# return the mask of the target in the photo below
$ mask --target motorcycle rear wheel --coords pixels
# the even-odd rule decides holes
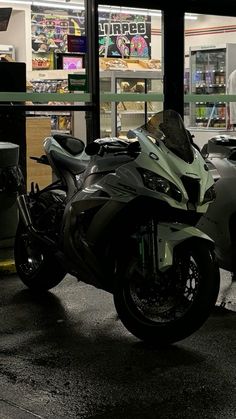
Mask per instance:
[[[168,345],[186,338],[200,328],[210,314],[216,302],[219,290],[220,277],[219,270],[211,245],[204,241],[191,239],[179,245],[175,249],[173,266],[164,273],[160,273],[153,279],[153,273],[147,271],[145,277],[141,272],[141,263],[136,256],[123,267],[118,273],[114,287],[114,303],[119,317],[124,325],[133,335],[142,340],[159,346]]]
[[[16,233],[14,250],[16,271],[20,279],[27,287],[33,291],[42,292],[49,290],[59,284],[63,279],[66,273],[60,265],[52,253],[50,253],[29,236],[22,222],[20,220]]]

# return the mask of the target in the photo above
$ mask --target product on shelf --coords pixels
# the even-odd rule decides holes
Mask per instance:
[[[142,60],[140,58],[139,63],[144,67],[150,69],[161,69],[161,63],[159,59]]]
[[[103,102],[101,105],[100,109],[102,110],[100,111],[106,112],[111,110],[111,106],[109,102]]]
[[[32,79],[29,81],[27,81],[27,91],[33,91],[39,93],[43,92],[52,93],[64,93],[68,91],[68,79],[56,79],[50,78],[46,79],[38,77],[38,79]],[[51,120],[51,131],[61,131],[72,134],[72,115],[70,111],[46,111],[48,112],[42,111],[34,111],[33,113],[38,116],[50,116]],[[46,103],[49,105],[70,105],[70,102],[58,102],[50,101]]]
[[[58,117],[56,115],[52,115],[51,118],[51,129],[55,131],[56,130],[58,130]]]
[[[11,55],[7,54],[0,54],[0,61],[14,62],[14,61]]]
[[[66,116],[62,115],[60,115],[58,119],[58,126],[59,130],[67,130],[68,128],[68,121]]]
[[[140,111],[144,110],[144,102],[124,102],[125,110],[130,111],[135,111],[142,110]]]
[[[133,92],[144,93],[145,91],[145,83],[143,82],[137,82],[133,89]]]
[[[34,57],[32,60],[32,68],[35,69],[49,69],[50,67],[50,60],[48,58],[40,57]]]
[[[138,69],[142,70],[143,68],[148,69],[155,69],[160,70],[161,68],[161,63],[159,59],[152,59],[130,58],[120,58],[116,57],[112,58],[106,58],[102,57],[104,58],[100,58],[100,68],[104,70],[120,70],[118,69],[127,70],[138,70]]]
[[[122,111],[126,110],[125,109],[125,106],[123,102],[119,102],[117,105],[117,110]]]
[[[100,60],[100,64],[101,68],[106,70],[115,69],[115,70],[120,69],[127,69],[128,67],[128,65],[126,61],[124,60],[119,58],[115,59],[104,58]]]
[[[128,66],[126,71],[115,70],[100,72],[100,86],[101,92],[122,93],[136,93],[135,101],[129,101],[128,97],[123,101],[118,102],[114,107],[112,103],[101,103],[101,111],[100,115],[101,127],[101,136],[114,136],[118,135],[126,138],[127,132],[131,129],[141,126],[147,121],[151,114],[162,110],[163,106],[161,102],[147,102],[146,106],[144,101],[139,100],[139,93],[150,92],[155,92],[162,93],[163,89],[162,75],[161,71],[146,69],[140,64],[141,59],[130,59],[126,59]]]
[[[120,84],[121,90],[124,92],[129,92],[131,91],[131,87],[129,82],[127,81],[122,81]]]
[[[145,83],[140,81],[121,81],[120,85],[120,89],[124,92],[133,92],[144,93],[145,91]]]
[[[151,102],[147,102],[147,111],[150,112],[154,112],[155,110],[153,104]]]

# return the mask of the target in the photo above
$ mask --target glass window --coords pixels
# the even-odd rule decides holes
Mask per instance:
[[[99,44],[101,107],[101,136],[118,136],[126,138],[128,130],[142,125],[156,112],[162,109],[163,103],[162,62],[161,31],[161,12],[157,10],[139,9],[99,5]]]
[[[32,71],[28,71],[27,75],[28,83],[28,91],[40,93],[58,93],[63,94],[75,91],[74,89],[83,92],[86,90],[85,82],[86,50],[85,15],[84,1],[79,1],[72,4],[67,3],[57,8],[47,6],[47,4],[39,6],[31,5],[31,31],[32,53]],[[84,113],[75,112],[64,109],[64,111],[47,111],[46,114],[51,116],[51,133],[64,133],[73,135],[86,140],[86,127]],[[71,96],[71,102],[61,96],[61,102],[54,102],[60,105],[66,104],[68,105],[73,104],[73,96]],[[53,100],[48,103],[54,104]],[[37,114],[43,114],[38,111]]]
[[[236,38],[235,34],[236,24],[236,17],[231,17],[207,15],[201,15],[192,15],[190,20],[185,19],[185,91],[186,95],[185,110],[185,121],[191,132],[200,146],[204,145],[208,139],[218,134],[228,134],[235,129],[234,124],[234,107],[236,110],[236,102],[231,102],[228,94],[236,94],[236,83],[234,82],[232,73],[236,68]]]
[[[10,67],[0,82],[1,128],[1,138],[4,138],[4,132],[8,132],[8,141],[19,137],[21,154],[27,153],[26,157],[28,177],[28,187],[31,181],[37,178],[40,188],[48,184],[47,168],[43,167],[39,174],[39,165],[29,159],[30,155],[42,155],[42,143],[45,137],[55,133],[68,134],[76,136],[86,141],[86,123],[85,112],[80,108],[91,101],[86,80],[86,41],[85,8],[84,0],[74,0],[69,3],[51,0],[40,1],[36,7],[31,0],[4,2],[4,9],[11,10],[8,26],[5,18],[5,26],[0,26],[0,61],[8,61]],[[11,110],[9,118],[4,118],[8,111],[2,107],[10,104],[14,106],[14,115]],[[27,105],[26,114],[26,131],[24,125],[25,110],[15,106],[19,104],[23,106]],[[0,23],[1,19],[2,8],[0,8]],[[18,134],[14,131],[18,126]],[[25,160],[24,155],[21,160]]]

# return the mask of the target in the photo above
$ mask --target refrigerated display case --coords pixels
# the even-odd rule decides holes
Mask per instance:
[[[209,96],[215,94],[227,94],[227,82],[229,75],[236,67],[236,44],[227,44],[221,47],[217,46],[212,46],[196,47],[190,48],[190,93],[197,94],[209,94]],[[208,101],[200,101],[190,104],[190,124],[192,127],[214,129],[227,129],[228,123],[228,118],[227,105],[223,100],[216,103],[212,102],[210,96]]]
[[[125,137],[128,131],[133,128],[143,125],[151,116],[162,109],[162,102],[150,102],[138,101],[138,94],[136,102],[126,101],[117,103],[113,102],[101,102],[100,118],[101,132],[101,137],[110,136],[120,136]],[[100,92],[121,93],[153,93],[162,94],[163,92],[162,74],[161,70],[148,70],[109,70],[100,71]]]

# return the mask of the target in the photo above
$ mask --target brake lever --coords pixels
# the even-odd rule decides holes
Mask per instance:
[[[99,157],[103,157],[105,153],[105,147],[102,145],[101,145],[99,150],[97,154]]]

